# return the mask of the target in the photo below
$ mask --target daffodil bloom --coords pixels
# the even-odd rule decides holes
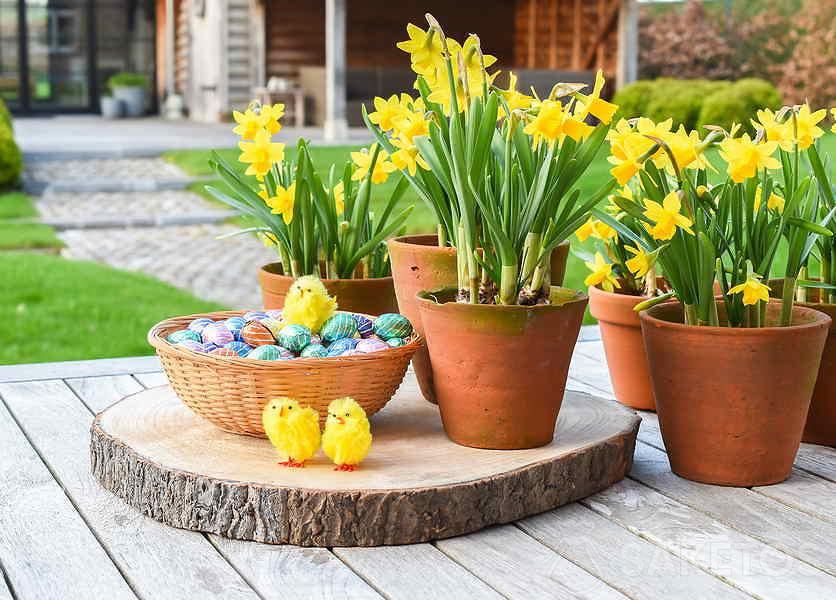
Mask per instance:
[[[727,172],[734,182],[739,183],[755,175],[759,169],[777,169],[781,167],[781,162],[771,156],[776,150],[779,142],[769,141],[759,144],[752,141],[746,133],[740,138],[727,137],[720,144],[720,155],[727,163]]]
[[[642,157],[653,148],[654,142],[643,133],[632,127],[627,120],[622,119],[607,133],[607,138],[611,145],[611,156],[606,160],[615,166],[609,171],[618,181],[621,186],[625,185],[642,167]],[[647,118],[645,122],[645,129],[657,126]],[[643,122],[639,118],[639,123]]]
[[[780,213],[784,211],[785,199],[772,191],[767,201],[767,208],[771,210],[776,210]],[[762,201],[762,189],[760,185],[756,189],[754,199],[754,209],[756,213],[759,209]]]
[[[258,236],[264,245],[268,247],[276,246],[278,245],[278,241],[274,234],[270,232],[262,232],[258,234]]]
[[[643,249],[630,246],[625,246],[625,249],[630,253],[634,255],[632,258],[626,260],[625,264],[632,274],[637,277],[644,277],[649,271],[653,264],[649,256]]]
[[[671,133],[664,136],[663,140],[667,145],[677,165],[680,169],[690,168],[688,169],[702,170],[708,167],[713,168],[704,156],[699,135],[696,131],[687,132],[681,124],[679,128],[675,133]],[[672,165],[670,165],[669,172],[672,171]]]
[[[249,165],[245,173],[248,175],[254,175],[257,177],[264,177],[274,164],[283,161],[285,144],[272,142],[270,135],[266,129],[258,129],[252,142],[239,142],[239,147],[242,152],[239,157],[239,161]]]
[[[398,48],[410,54],[411,65],[415,72],[424,75],[433,71],[443,63],[443,47],[441,38],[435,31],[431,30],[426,31],[410,22],[407,26],[407,32],[409,39],[395,44]]]
[[[391,141],[398,150],[391,155],[391,163],[398,169],[402,171],[407,170],[411,176],[415,176],[418,166],[425,170],[429,170],[429,166],[420,154],[416,146],[408,143],[400,139],[396,138]]]
[[[375,97],[373,101],[375,111],[368,115],[371,122],[378,125],[384,131],[392,130],[395,126],[396,121],[404,117],[409,111],[408,105],[410,104],[412,99],[406,94],[401,94],[401,96],[396,95],[392,95],[388,100],[380,97]]]
[[[253,109],[249,108],[243,112],[237,111],[233,111],[233,119],[238,124],[234,127],[233,132],[244,140],[253,140],[257,132],[263,128],[263,118]]]
[[[784,151],[791,151],[794,143],[793,137],[793,126],[791,120],[787,120],[783,122],[777,121],[777,114],[768,109],[761,109],[756,112],[757,120],[752,120],[752,125],[757,129],[763,130],[766,141],[776,142]]]
[[[394,131],[396,136],[411,145],[415,136],[429,135],[429,122],[426,118],[423,112],[416,112],[408,111],[400,118],[395,121],[395,127]]]
[[[498,60],[494,55],[482,54],[478,37],[471,35],[466,38],[465,42],[458,51],[451,50],[451,54],[454,64],[458,65],[459,61],[458,55],[460,54],[462,58],[462,63],[469,82],[473,81],[481,85],[483,81],[487,81],[487,77],[485,69],[493,65]]]
[[[339,181],[332,189],[333,194],[334,198],[335,207],[335,211],[337,215],[341,215],[345,212],[344,189],[344,185],[342,181]]]
[[[648,151],[656,143],[652,138],[664,140],[670,136],[673,123],[672,117],[657,123],[646,117],[639,117],[636,121],[635,130],[640,134]],[[661,147],[653,154],[652,159],[655,165],[660,169],[664,168],[670,171],[671,167],[668,154]]]
[[[539,107],[539,112],[533,120],[525,126],[524,133],[531,135],[536,145],[540,139],[545,139],[552,143],[564,134],[564,123],[567,116],[563,106],[559,101],[551,100],[544,100]]]
[[[668,194],[664,199],[662,205],[649,199],[645,201],[645,208],[644,215],[653,222],[652,226],[647,226],[648,231],[653,238],[659,240],[671,240],[679,227],[693,235],[691,227],[692,221],[684,215],[680,214],[681,204],[678,193],[674,191]]]
[[[278,214],[282,216],[285,223],[288,224],[292,222],[295,199],[295,182],[288,187],[277,186],[276,195],[270,196],[264,188],[259,193],[273,214]]]
[[[607,125],[611,122],[614,115],[618,109],[617,105],[604,100],[600,96],[606,81],[600,68],[597,72],[592,94],[588,96],[582,94],[578,94],[583,105],[583,112],[580,116],[581,120],[587,114],[591,114],[600,120],[603,124]]]
[[[767,285],[761,283],[760,276],[753,274],[743,283],[736,285],[729,289],[729,294],[743,293],[743,305],[754,305],[761,301],[768,302],[770,289]]]
[[[830,109],[831,114],[831,118],[834,122],[834,123],[831,127],[831,131],[832,133],[836,133],[836,107]]]
[[[608,263],[600,253],[596,252],[593,262],[585,262],[585,264],[591,272],[584,280],[584,284],[588,286],[598,286],[602,289],[609,292],[613,292],[615,288],[620,288],[620,284],[612,273],[612,264]]]
[[[509,76],[509,87],[505,90],[500,90],[500,94],[505,100],[510,111],[518,110],[524,110],[529,108],[533,105],[534,98],[517,90],[517,75],[510,71]]]
[[[260,112],[264,128],[272,135],[277,134],[281,129],[280,119],[285,115],[285,105],[282,103],[277,103],[272,105],[263,105]]]
[[[590,237],[592,237],[606,241],[613,238],[617,237],[617,231],[601,221],[596,220],[591,216],[583,225],[576,230],[575,234],[581,242],[585,241]]]
[[[350,154],[356,168],[352,176],[352,180],[361,180],[365,178],[369,171],[371,164],[373,153],[376,145],[372,145],[371,149],[364,149]],[[389,174],[398,169],[390,160],[388,153],[384,150],[380,150],[371,177],[371,182],[377,184],[384,183],[388,178]]]
[[[817,124],[826,117],[826,109],[821,109],[815,112],[811,112],[809,105],[805,103],[800,108],[795,116],[795,136],[799,149],[804,150],[814,143],[816,139],[822,136],[824,132]]]
[[[566,135],[575,141],[578,142],[586,138],[593,132],[595,128],[585,122],[583,114],[575,110],[571,115],[567,115],[563,125],[563,130]]]

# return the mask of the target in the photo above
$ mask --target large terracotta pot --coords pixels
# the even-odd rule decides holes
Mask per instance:
[[[593,286],[588,289],[590,314],[598,320],[611,380],[616,398],[619,402],[633,408],[643,410],[655,410],[655,405],[643,340],[639,315],[632,309],[638,304],[648,299],[646,296],[607,292]]]
[[[497,449],[521,449],[543,446],[552,442],[557,417],[562,401],[569,365],[587,303],[586,295],[578,293],[578,298],[563,305],[513,306],[477,305],[454,302],[455,288],[419,294],[418,304],[429,350],[435,391],[445,431],[452,442],[471,447]]]
[[[832,323],[823,353],[820,367],[802,439],[803,442],[832,446],[836,446],[836,327]],[[811,302],[805,303],[795,302],[796,306],[800,306],[820,311],[826,314],[836,321],[836,304],[817,303],[820,291],[816,289],[807,289]],[[783,289],[783,280],[771,280],[770,285],[774,296],[780,297]]]
[[[410,320],[423,337],[424,333],[418,309],[417,293],[423,290],[433,290],[457,285],[457,257],[455,248],[438,246],[438,237],[434,234],[402,236],[387,241],[399,311]],[[421,348],[414,356],[412,362],[422,394],[429,402],[435,402],[435,394],[433,388],[433,376],[426,348]],[[556,248],[551,258],[552,285],[562,285],[565,273],[569,250],[569,243],[565,242]]]
[[[375,315],[398,312],[392,277],[368,279],[321,279],[331,296],[336,296],[340,310]],[[283,309],[286,294],[295,279],[284,275],[281,263],[271,263],[259,269],[258,275],[265,309]]]
[[[793,309],[793,326],[754,328],[701,327],[683,325],[682,305],[672,301],[641,312],[640,316],[661,431],[672,470],[685,478],[706,483],[736,486],[768,485],[782,481],[789,476],[800,441],[831,319],[823,313],[800,307]],[[782,303],[770,302],[767,308],[767,324],[777,324]],[[722,320],[724,309],[721,301],[717,306]]]

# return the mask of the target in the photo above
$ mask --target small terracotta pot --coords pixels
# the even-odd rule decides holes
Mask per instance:
[[[423,337],[424,332],[421,324],[416,295],[423,290],[431,290],[457,286],[457,257],[455,248],[438,246],[438,237],[434,234],[404,236],[392,239],[387,242],[399,312],[408,318]],[[422,394],[429,402],[436,402],[433,387],[433,376],[426,348],[421,348],[414,356],[412,362]],[[552,276],[552,285],[562,285],[565,273],[569,250],[569,243],[565,242],[557,247],[552,254],[550,267]]]
[[[394,292],[393,277],[368,279],[321,279],[330,295],[336,296],[340,310],[375,315],[399,312]],[[271,263],[260,268],[258,274],[265,309],[283,309],[286,294],[295,279],[284,275],[281,263]]]
[[[418,304],[425,332],[433,372],[435,391],[445,431],[452,441],[465,446],[494,449],[522,449],[542,446],[552,442],[557,417],[562,401],[569,365],[588,300],[584,294],[564,305],[513,306],[475,305],[455,302],[455,287],[419,295]]]
[[[832,323],[823,353],[820,367],[802,439],[803,442],[831,446],[836,446],[836,327]],[[811,303],[796,302],[795,305],[817,310],[826,314],[836,321],[836,304],[818,303],[820,290],[814,289],[807,289]],[[780,297],[783,289],[783,279],[769,281],[773,296]]]
[[[767,485],[782,481],[789,476],[800,441],[831,319],[826,314],[797,306],[793,312],[793,325],[788,327],[741,328],[688,326],[683,324],[683,309],[679,302],[670,302],[643,311],[640,316],[661,431],[672,470],[685,478],[706,483],[735,486]],[[767,324],[778,323],[781,302],[770,302],[767,308]],[[724,317],[724,305],[718,302],[721,321]]]
[[[646,296],[607,292],[593,286],[588,289],[590,314],[598,320],[611,380],[616,398],[621,403],[636,409],[655,411],[655,404],[642,334],[639,316],[633,309],[637,304],[648,299]]]

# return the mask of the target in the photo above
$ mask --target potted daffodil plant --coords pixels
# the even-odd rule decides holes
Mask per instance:
[[[800,441],[831,319],[823,313],[793,304],[800,269],[808,262],[818,238],[832,236],[828,227],[835,210],[822,208],[828,201],[822,189],[830,184],[814,171],[805,175],[801,165],[806,148],[798,136],[783,143],[770,138],[770,128],[755,121],[755,135],[711,127],[705,137],[682,129],[670,135],[667,123],[619,121],[610,137],[612,174],[623,184],[635,178],[641,189],[641,201],[616,200],[620,208],[642,224],[638,233],[601,209],[594,214],[647,254],[655,254],[672,291],[638,305],[661,431],[673,471],[687,478],[713,484],[751,486],[780,482],[789,475]],[[711,166],[704,151],[717,144],[725,172],[713,186],[707,174]],[[781,301],[770,302],[767,282],[772,271],[780,271],[786,278]],[[802,107],[789,107],[783,112],[800,125],[809,112]],[[787,259],[780,258],[779,249],[786,246]]]
[[[253,224],[233,234],[255,233],[276,250],[280,261],[261,267],[259,276],[265,308],[282,308],[285,296],[294,280],[307,274],[320,277],[331,295],[338,297],[341,309],[375,315],[397,311],[385,239],[402,228],[413,207],[395,210],[409,183],[400,179],[378,214],[370,210],[376,185],[385,181],[394,169],[386,153],[377,146],[355,153],[340,171],[332,165],[325,178],[315,168],[308,143],[300,138],[292,158],[285,156],[285,146],[271,138],[281,128],[282,105],[264,106],[253,104],[243,113],[235,113],[236,131],[241,137],[239,162],[247,166],[244,173],[214,152],[211,165],[226,186],[225,190],[210,186],[206,189],[213,197],[237,210]]]

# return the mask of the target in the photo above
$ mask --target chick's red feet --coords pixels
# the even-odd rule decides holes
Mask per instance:
[[[337,466],[334,470],[337,471],[344,471],[348,472],[355,471],[358,469],[357,465],[342,464]]]
[[[299,462],[292,459],[288,459],[288,460],[277,463],[281,466],[292,468],[304,468],[305,465],[304,462]]]

